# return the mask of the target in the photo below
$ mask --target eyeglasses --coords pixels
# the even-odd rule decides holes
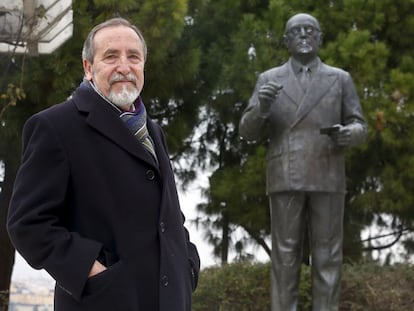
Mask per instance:
[[[303,33],[307,35],[312,35],[320,31],[316,28],[310,25],[303,25],[301,26],[295,26],[289,29],[287,32],[289,34],[296,36]]]

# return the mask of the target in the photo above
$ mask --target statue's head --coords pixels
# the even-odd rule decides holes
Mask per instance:
[[[320,29],[319,23],[316,18],[308,14],[302,13],[293,16],[288,20],[286,24],[284,38],[286,47],[294,58],[303,63],[307,63],[317,57],[320,45],[322,44],[322,33]]]

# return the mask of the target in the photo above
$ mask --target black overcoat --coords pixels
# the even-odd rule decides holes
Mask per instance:
[[[80,86],[67,101],[34,115],[26,122],[23,133],[23,159],[16,180],[8,217],[8,229],[12,242],[25,259],[35,268],[44,268],[56,280],[55,299],[55,309],[59,311],[103,310],[142,311],[191,311],[191,295],[196,286],[200,263],[196,247],[190,242],[180,207],[174,179],[163,134],[161,128],[148,118],[147,125],[155,144],[159,165],[129,131],[114,109],[89,87]],[[110,267],[104,272],[88,280],[88,274],[96,257]]]

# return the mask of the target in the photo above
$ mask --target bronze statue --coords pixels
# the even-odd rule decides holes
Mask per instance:
[[[344,153],[347,148],[358,145],[365,140],[367,129],[359,99],[351,77],[346,71],[324,64],[318,56],[318,50],[322,42],[322,34],[318,21],[310,14],[296,14],[287,21],[284,37],[285,44],[291,55],[290,59],[284,64],[261,73],[249,103],[241,118],[239,130],[241,137],[247,140],[254,141],[264,138],[268,139],[267,170],[267,193],[269,197],[271,214],[272,250],[272,311],[297,311],[298,291],[302,258],[303,239],[305,227],[309,228],[311,255],[313,311],[333,311],[338,309],[342,265],[343,225],[345,187],[345,164]]]

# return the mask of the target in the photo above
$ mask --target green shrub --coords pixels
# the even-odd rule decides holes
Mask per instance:
[[[213,267],[205,269],[200,273],[199,285],[193,296],[193,311],[270,311],[270,263],[235,263],[219,267]],[[381,266],[372,263],[360,265],[344,265],[340,305],[340,311],[414,311],[414,270],[412,265]],[[311,311],[311,293],[310,270],[308,266],[302,266],[299,303],[299,311]]]
[[[341,296],[341,311],[414,311],[414,270],[412,265],[405,265],[383,266],[372,264],[367,264],[363,265],[344,266]]]
[[[270,296],[270,266],[266,264],[258,264],[239,263],[222,266],[224,267],[214,267],[203,270],[200,275],[198,288],[194,294],[192,311],[268,311],[270,308],[269,294]]]

